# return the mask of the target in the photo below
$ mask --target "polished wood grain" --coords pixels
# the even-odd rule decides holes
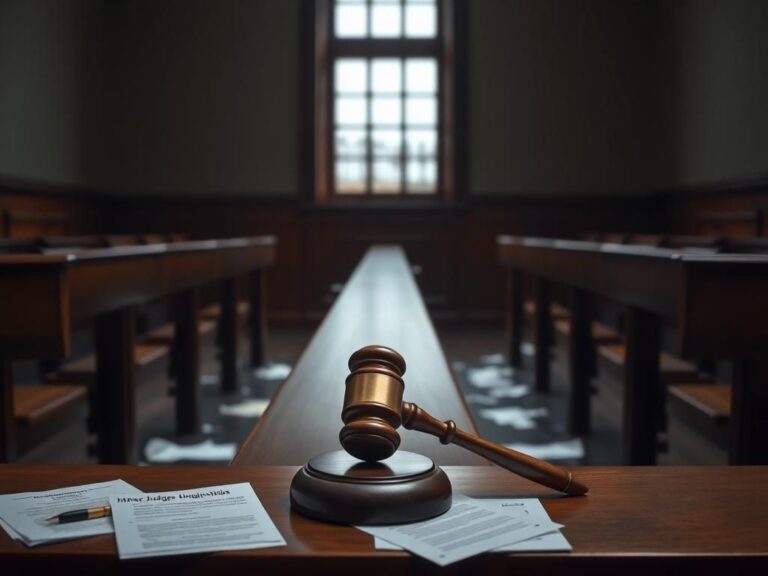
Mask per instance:
[[[56,412],[69,406],[81,402],[85,403],[87,392],[86,386],[70,385],[24,385],[14,387],[14,413],[16,421],[28,426],[34,426],[55,415]]]
[[[288,464],[301,465],[320,453],[339,449],[339,433],[342,427],[341,415],[350,354],[367,345],[384,345],[395,349],[404,357],[408,367],[405,376],[405,395],[431,411],[453,418],[464,429],[475,431],[474,423],[454,381],[402,249],[394,246],[379,246],[371,249],[360,264],[269,407],[243,444],[233,462],[238,465],[261,464]],[[403,430],[401,449],[427,455],[440,465],[482,463],[482,459],[455,447],[442,447],[436,439]]]
[[[375,552],[371,536],[351,527],[314,521],[289,511],[289,485],[297,467],[199,467],[41,466],[1,465],[0,470],[0,492],[33,491],[121,478],[144,491],[175,490],[249,481],[288,545],[284,548],[182,556],[119,562],[112,534],[29,548],[0,532],[0,564],[5,575],[41,570],[56,574],[135,573],[161,570],[189,574],[240,570],[245,573],[348,574],[515,574],[629,574],[674,573],[707,574],[765,573],[768,568],[768,494],[761,488],[768,483],[768,467],[581,467],[575,471],[592,488],[588,497],[565,498],[503,470],[486,467],[445,467],[455,492],[475,497],[540,497],[552,520],[564,525],[563,533],[574,548],[571,553],[483,554],[442,570],[403,551]]]
[[[0,345],[5,357],[15,358],[64,357],[70,351],[69,326],[123,306],[143,303],[171,294],[229,277],[245,274],[248,270],[270,265],[274,260],[276,242],[274,237],[184,242],[174,244],[116,247],[53,255],[0,255]]]
[[[752,322],[754,315],[768,316],[768,299],[758,297],[768,291],[768,255],[710,254],[674,249],[540,238],[499,236],[497,240],[497,257],[503,265],[527,270],[550,279],[587,290],[618,302],[644,309],[678,323],[679,331],[677,343],[678,351],[685,356],[735,357],[754,347],[755,342],[768,341],[768,324]],[[714,295],[719,295],[717,307],[712,305]]]
[[[450,508],[452,489],[448,476],[427,457],[412,453],[400,451],[384,462],[363,462],[343,451],[339,450],[312,458],[293,478],[290,489],[291,509],[311,518],[338,523],[357,525],[403,524],[432,518],[445,512]]]
[[[438,437],[443,444],[454,444],[467,449],[524,478],[569,495],[580,496],[588,492],[588,488],[574,477],[572,473],[565,469],[550,463],[506,447],[462,430],[451,420],[443,422],[435,418],[413,403],[404,402],[402,410],[404,428],[420,431]]]
[[[405,429],[418,431],[437,437],[443,445],[456,444],[530,480],[572,495],[582,495],[588,491],[567,470],[487,440],[459,428],[453,420],[441,421],[416,404],[403,401],[404,384],[402,378],[406,369],[405,361],[395,350],[382,346],[367,346],[353,353],[349,360],[350,375],[346,379],[342,419],[344,424],[339,437],[344,450],[350,455],[371,465],[380,461],[386,461],[395,454],[400,443],[399,435],[396,430],[401,424]]]
[[[123,246],[47,255],[0,255],[0,355],[2,360],[62,358],[69,354],[71,329],[87,320],[96,319],[97,412],[95,416],[100,447],[99,454],[103,462],[130,462],[134,452],[133,396],[132,353],[135,344],[132,311],[136,306],[165,296],[185,292],[210,283],[225,282],[271,264],[274,260],[276,240],[270,236],[263,237],[181,242],[171,244]],[[185,383],[178,387],[178,400],[182,406],[194,409],[197,402],[195,387]],[[235,351],[232,342],[224,341],[229,386],[237,383],[233,370]],[[186,379],[194,378],[198,357],[194,354],[177,355],[177,361],[193,364],[178,372]],[[188,334],[176,329],[177,348],[189,352],[195,345],[182,341],[186,337],[199,338],[193,328]],[[13,455],[5,434],[0,440],[6,458]],[[2,378],[3,398],[13,392]],[[192,327],[196,324],[187,318],[186,325]]]
[[[500,236],[497,240],[497,256],[502,264],[597,294],[625,305],[628,309],[629,327],[625,380],[632,406],[640,402],[637,408],[625,404],[627,429],[626,460],[637,464],[655,462],[653,451],[658,390],[659,325],[664,320],[673,322],[678,330],[677,349],[684,356],[735,360],[744,367],[733,390],[733,420],[730,456],[732,463],[768,463],[768,426],[764,417],[768,410],[768,394],[764,376],[768,371],[768,324],[762,320],[768,316],[768,255],[713,254],[675,249],[538,238]]]

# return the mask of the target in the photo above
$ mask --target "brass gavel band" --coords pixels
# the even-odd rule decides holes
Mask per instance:
[[[392,377],[378,372],[358,372],[352,374],[347,378],[342,419],[345,424],[353,420],[366,417],[376,417],[386,420],[395,428],[401,426],[401,417],[400,410],[404,386],[401,380]]]

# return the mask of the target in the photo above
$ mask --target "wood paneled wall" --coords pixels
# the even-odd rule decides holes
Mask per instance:
[[[44,186],[0,178],[0,238],[32,238],[42,236],[74,235],[92,227],[97,206],[87,196],[66,187],[48,185]]]
[[[227,197],[149,197],[117,198],[82,191],[0,185],[0,236],[9,237],[95,233],[182,233],[198,238],[275,234],[279,240],[277,263],[268,273],[268,304],[271,321],[300,322],[321,319],[369,244],[393,243],[404,245],[429,309],[437,321],[502,322],[504,278],[495,256],[495,238],[499,233],[577,238],[586,232],[626,232],[708,234],[736,236],[766,235],[765,220],[768,209],[768,186],[765,182],[738,187],[724,187],[699,193],[669,193],[650,196],[615,196],[484,199],[470,198],[461,206],[438,208],[385,209],[305,207],[298,199]]]
[[[670,196],[667,202],[669,213],[668,219],[671,230],[686,234],[712,235],[734,237],[768,236],[768,176],[754,181],[731,183],[696,189],[688,189]]]
[[[281,200],[269,201],[237,198],[201,199],[134,199],[130,201],[109,201],[101,204],[99,222],[103,230],[113,233],[144,232],[182,232],[198,237],[237,236],[270,233],[279,238],[276,266],[268,274],[270,315],[273,320],[298,321],[320,319],[367,248],[373,244],[400,244],[404,246],[433,317],[439,321],[502,321],[504,277],[495,257],[495,236],[501,233],[574,237],[588,231],[663,231],[664,211],[658,198],[594,198],[570,198],[475,200],[463,206],[440,208],[383,209],[306,207],[296,202]]]

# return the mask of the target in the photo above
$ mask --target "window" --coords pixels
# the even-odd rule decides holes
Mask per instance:
[[[452,179],[446,168],[450,125],[447,86],[444,8],[449,2],[438,0],[327,0],[317,3],[314,56],[314,132],[315,197],[320,203],[378,199],[441,199],[451,197]]]

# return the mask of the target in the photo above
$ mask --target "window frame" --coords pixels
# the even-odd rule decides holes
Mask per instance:
[[[314,205],[372,205],[377,206],[444,205],[457,201],[457,184],[463,176],[463,162],[458,162],[457,145],[461,114],[456,104],[465,101],[460,94],[466,88],[458,73],[464,53],[456,43],[460,36],[457,25],[465,0],[437,0],[438,8],[437,37],[433,39],[401,38],[385,40],[370,38],[334,40],[333,36],[334,14],[334,0],[304,0],[301,36],[304,40],[301,91],[301,126],[302,158],[306,203]],[[338,57],[396,57],[402,59],[421,55],[436,58],[438,70],[437,105],[437,180],[435,193],[406,192],[406,187],[396,194],[371,192],[371,173],[368,173],[366,193],[335,193],[334,188],[335,169],[334,110],[335,95],[333,75],[334,63]],[[372,166],[372,157],[368,153],[367,164]],[[400,181],[405,185],[405,173]],[[405,126],[404,118],[400,128]]]

